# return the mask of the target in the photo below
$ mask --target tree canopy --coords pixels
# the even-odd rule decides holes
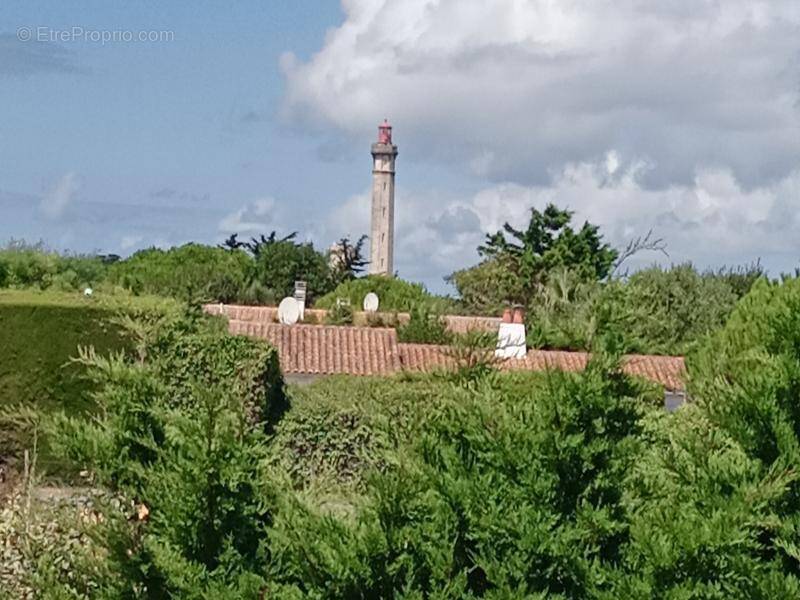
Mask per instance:
[[[484,261],[475,267],[455,272],[448,278],[456,287],[462,297],[479,299],[481,306],[507,303],[527,304],[537,289],[548,281],[550,274],[559,269],[567,269],[587,280],[598,280],[609,276],[619,253],[604,241],[598,226],[585,222],[581,228],[576,230],[569,226],[574,213],[549,203],[543,211],[531,207],[529,223],[524,230],[517,229],[507,222],[500,231],[486,236],[486,241],[477,248]],[[495,292],[489,296],[480,287],[494,287]]]
[[[524,287],[528,289],[547,280],[548,274],[559,268],[567,268],[588,279],[602,279],[608,276],[619,253],[604,241],[598,227],[587,222],[577,231],[570,226],[573,215],[572,211],[561,209],[553,204],[548,204],[543,212],[533,207],[527,228],[519,231],[506,222],[501,231],[487,235],[486,242],[477,249],[483,257],[497,257],[510,260],[511,265],[521,279]]]

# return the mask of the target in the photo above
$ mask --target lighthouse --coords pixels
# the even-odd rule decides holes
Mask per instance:
[[[370,261],[369,270],[370,274],[393,276],[394,204],[395,180],[395,161],[398,153],[397,146],[392,143],[392,126],[385,120],[378,128],[378,141],[371,146],[371,152],[373,159],[373,173],[370,252]]]

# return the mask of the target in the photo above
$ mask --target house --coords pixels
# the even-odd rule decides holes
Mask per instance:
[[[218,305],[206,305],[206,312],[227,317],[231,334],[265,339],[278,350],[282,371],[289,382],[308,382],[325,375],[344,374],[362,376],[386,376],[402,372],[426,372],[451,367],[456,363],[452,350],[445,346],[405,343],[399,342],[395,328],[381,327],[314,325],[305,324],[285,325],[273,322],[277,318],[276,308]],[[623,371],[629,374],[646,378],[665,387],[665,403],[669,406],[682,403],[685,393],[685,366],[683,357],[646,355],[628,355],[623,358]],[[582,371],[591,356],[585,352],[538,350],[528,350],[525,358],[500,360],[496,364],[498,369],[512,371],[517,370],[540,371],[555,369],[567,371]],[[446,319],[451,330],[465,332],[472,326],[485,330],[497,329],[500,319],[477,317],[450,317]],[[315,318],[324,321],[324,310],[319,313]]]

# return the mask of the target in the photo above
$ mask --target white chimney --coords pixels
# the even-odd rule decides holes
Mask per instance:
[[[498,333],[498,340],[495,352],[495,356],[499,358],[510,359],[523,359],[526,355],[526,333],[522,308],[516,307],[513,311],[510,309],[505,309]]]

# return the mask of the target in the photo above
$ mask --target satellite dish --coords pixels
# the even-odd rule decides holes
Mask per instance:
[[[87,287],[84,291],[84,295],[87,297],[92,296],[93,292],[92,288],[91,287]]]
[[[379,298],[375,293],[371,292],[365,296],[363,303],[363,307],[366,312],[377,312],[379,305]]]
[[[300,315],[300,306],[296,299],[292,297],[285,297],[280,303],[278,307],[278,318],[280,323],[286,325],[292,325],[298,322]]]

